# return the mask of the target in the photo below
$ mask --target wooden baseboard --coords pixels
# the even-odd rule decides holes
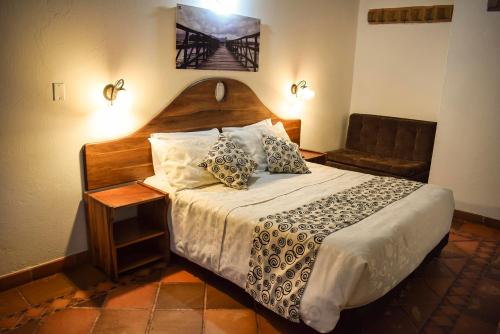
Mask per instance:
[[[500,228],[500,220],[495,219],[476,214],[463,211],[459,210],[455,210],[453,218],[459,220],[464,220],[469,222],[487,225],[487,226],[495,228]]]
[[[76,266],[90,262],[90,254],[88,250],[83,252],[67,256],[41,264],[9,274],[0,277],[0,291],[6,290],[41,278],[46,277],[51,275]]]

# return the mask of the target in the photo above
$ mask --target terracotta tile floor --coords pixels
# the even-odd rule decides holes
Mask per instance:
[[[182,259],[175,257],[169,267],[159,263],[132,273],[115,283],[110,281],[98,270],[90,266],[82,266],[72,271],[53,275],[7,291],[0,292],[0,333],[83,333],[179,333],[183,334],[200,333],[212,334],[233,333],[243,334],[294,333],[316,333],[305,325],[291,323],[254,303],[249,296],[236,286]],[[342,312],[341,319],[333,333],[498,333],[500,314],[500,230],[460,221],[454,221],[449,243],[440,256],[419,267],[412,275],[385,297],[365,307]]]

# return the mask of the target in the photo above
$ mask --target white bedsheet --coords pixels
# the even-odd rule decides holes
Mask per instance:
[[[384,295],[414,270],[450,229],[454,206],[453,196],[450,190],[431,185],[424,185],[415,192],[357,223],[332,234],[323,241],[300,305],[300,316],[305,323],[321,332],[329,332],[335,327],[342,309],[362,306]],[[220,184],[197,189],[172,192],[161,179],[154,177],[148,178],[145,182],[157,188],[169,191],[172,202],[169,217],[172,251],[228,279],[244,289],[252,241],[252,232],[258,218],[277,212],[289,210],[359,184],[374,176],[307,163],[313,173],[300,175],[259,173],[252,179],[248,191],[234,190]]]

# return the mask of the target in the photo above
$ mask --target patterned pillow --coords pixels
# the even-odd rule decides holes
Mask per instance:
[[[245,153],[237,145],[222,134],[220,134],[217,142],[212,147],[203,161],[198,166],[206,169],[224,184],[229,187],[237,189],[247,189],[247,183],[249,178],[252,174],[257,166],[256,162],[254,161]]]
[[[298,145],[288,140],[267,135],[263,135],[262,141],[264,150],[266,152],[268,164],[268,168],[271,173],[279,173],[302,174],[311,173],[300,153]]]

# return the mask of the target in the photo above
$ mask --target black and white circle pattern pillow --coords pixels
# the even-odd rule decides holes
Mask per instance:
[[[220,134],[217,142],[212,147],[203,161],[198,166],[204,168],[211,173],[226,186],[237,189],[247,189],[248,180],[257,166],[256,162],[251,159],[245,152],[232,141],[222,134]]]
[[[298,145],[285,139],[275,137],[275,136],[264,135],[262,140],[264,151],[266,152],[268,164],[268,168],[271,173],[279,173],[302,174],[311,173],[300,153]]]

